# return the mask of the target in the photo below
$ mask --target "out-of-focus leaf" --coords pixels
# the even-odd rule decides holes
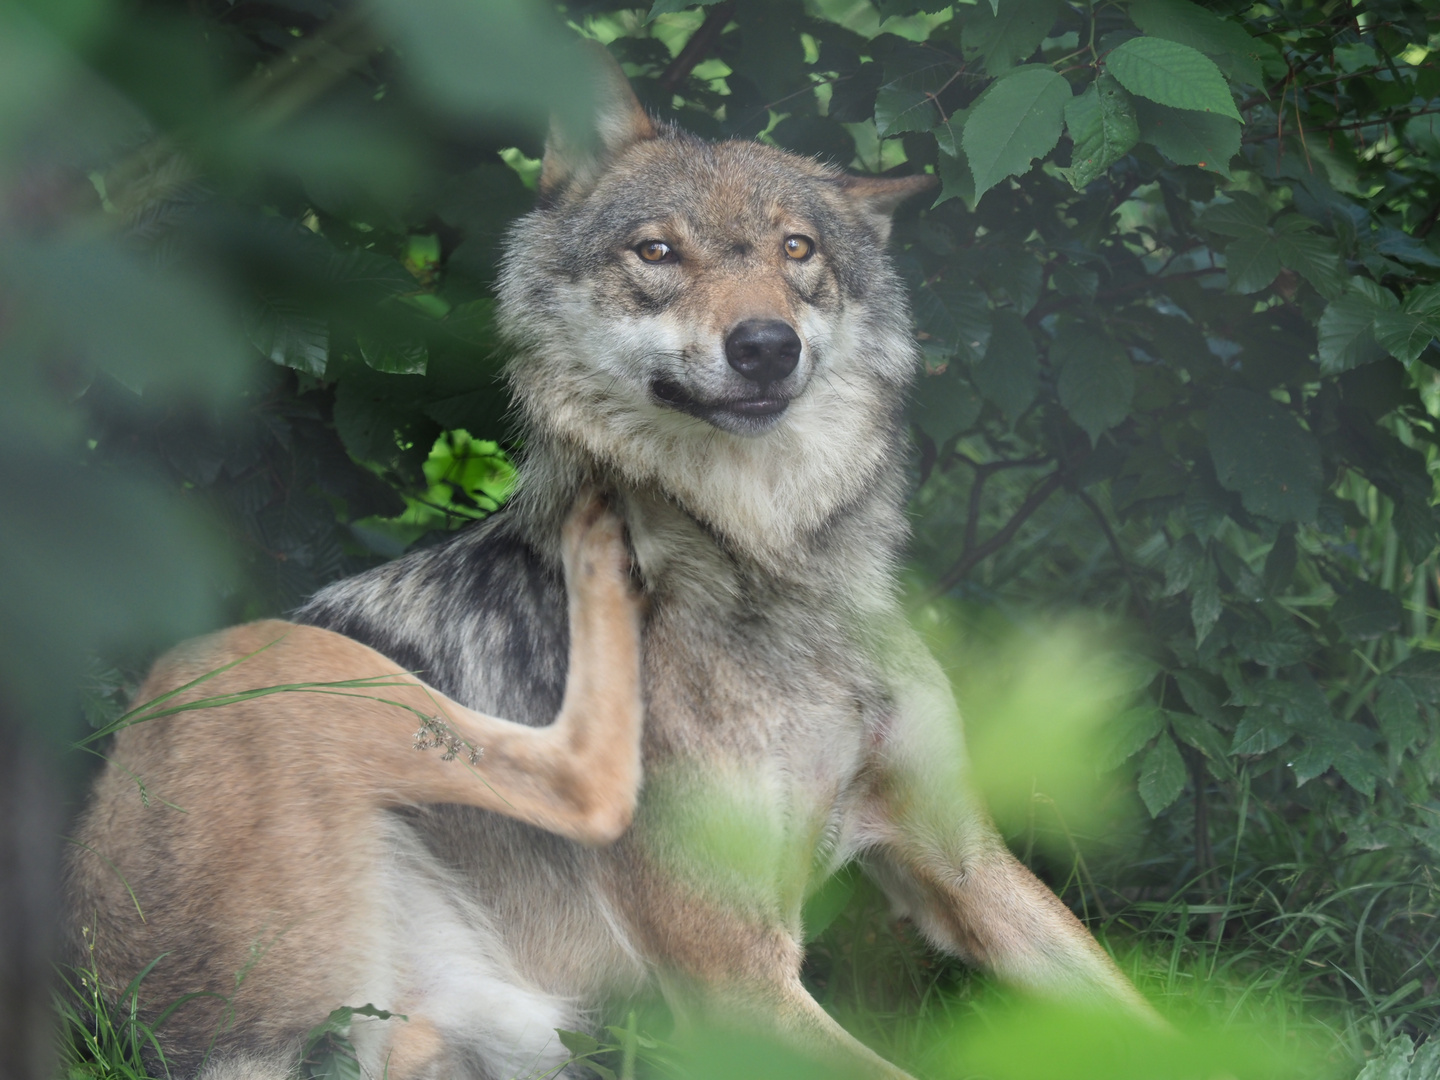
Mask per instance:
[[[224,402],[239,390],[246,375],[239,319],[217,292],[196,276],[158,270],[114,245],[91,243],[32,245],[13,235],[0,248],[0,295],[5,296],[8,323],[5,332],[12,342],[27,336],[66,348],[134,389],[147,388],[151,393],[180,389]]]
[[[698,6],[703,7],[710,7],[722,1],[720,0],[654,0],[646,21],[653,21],[658,15],[682,11]]]
[[[552,109],[578,119],[584,103],[593,99],[594,60],[574,46],[561,21],[542,5],[524,0],[495,0],[480,6],[466,0],[369,0],[376,19],[393,38],[407,78],[425,91],[437,105],[460,114],[525,122],[543,130]],[[574,122],[574,130],[584,130],[584,122]],[[540,56],[551,62],[536,63]]]

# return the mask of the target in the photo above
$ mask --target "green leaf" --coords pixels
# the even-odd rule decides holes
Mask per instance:
[[[1197,715],[1165,710],[1173,735],[1202,753],[1208,761],[1212,763],[1222,775],[1233,775],[1233,768],[1229,760],[1228,746],[1219,730],[1209,721]]]
[[[1223,723],[1224,715],[1220,699],[1206,682],[1203,676],[1192,670],[1177,670],[1171,675],[1180,691],[1183,699],[1192,711],[1212,725],[1219,725]]]
[[[1340,597],[1331,608],[1330,617],[1346,638],[1352,641],[1370,640],[1400,628],[1404,610],[1399,598],[1392,593],[1364,581],[1355,581],[1345,594]]]
[[[1313,637],[1292,623],[1286,622],[1274,627],[1259,621],[1246,623],[1232,635],[1232,644],[1241,657],[1269,667],[1280,667],[1300,662],[1316,650],[1317,644]]]
[[[1263,584],[1267,594],[1272,595],[1283,593],[1293,577],[1297,561],[1297,549],[1295,539],[1295,525],[1287,524],[1281,530],[1265,561],[1262,574]]]
[[[1120,715],[1107,728],[1104,746],[1096,761],[1096,767],[1105,770],[1116,768],[1135,755],[1163,729],[1166,715],[1154,704],[1147,702]]]
[[[913,289],[913,313],[920,330],[953,354],[957,354],[968,362],[974,362],[982,356],[990,336],[990,311],[987,297],[980,289],[944,281],[935,282],[925,281]]]
[[[1203,549],[1194,535],[1186,534],[1177,541],[1168,552],[1164,565],[1165,583],[1162,595],[1166,597],[1177,595],[1190,587],[1205,557]]]
[[[1226,201],[1215,203],[1205,209],[1198,219],[1198,224],[1208,231],[1235,238],[1250,237],[1268,228],[1269,212],[1262,200],[1247,192],[1237,191]]]
[[[266,295],[252,312],[246,328],[250,340],[260,352],[277,365],[292,368],[317,378],[324,377],[329,358],[329,329],[326,321],[309,315],[294,302],[284,297]]]
[[[1392,750],[1402,754],[1426,734],[1426,730],[1419,713],[1419,706],[1414,693],[1407,684],[1396,678],[1385,676],[1377,680],[1375,687],[1375,696],[1372,709],[1381,731]]]
[[[721,0],[655,0],[647,17],[646,22],[653,21],[658,15],[682,11],[694,7],[709,7],[721,2]]]
[[[1336,374],[1382,358],[1386,353],[1375,339],[1373,328],[1376,315],[1399,308],[1398,300],[1389,291],[1363,278],[1353,278],[1347,292],[1330,302],[1318,323],[1319,338],[1318,355],[1322,374]]]
[[[1240,151],[1241,125],[1227,116],[1169,107],[1138,99],[1135,103],[1141,139],[1153,145],[1170,160],[1180,165],[1195,165],[1229,177],[1229,161]]]
[[[1051,349],[1052,362],[1061,366],[1057,387],[1059,399],[1070,416],[1088,434],[1093,446],[1101,433],[1119,424],[1128,416],[1135,386],[1133,366],[1125,351],[1108,337],[1082,326],[1062,328]]]
[[[1378,754],[1362,747],[1349,740],[1344,740],[1336,748],[1333,767],[1350,786],[1368,797],[1373,797],[1376,783],[1385,776],[1385,767]]]
[[[1233,240],[1225,249],[1228,288],[1233,292],[1244,294],[1254,293],[1270,285],[1278,275],[1282,267],[1279,256],[1271,236],[1266,231]]]
[[[1379,1055],[1368,1061],[1355,1080],[1421,1080],[1412,1074],[1411,1065],[1411,1056],[1414,1050],[1413,1042],[1408,1036],[1401,1034],[1389,1040]],[[1433,1037],[1426,1043],[1427,1048],[1438,1043]]]
[[[933,96],[955,76],[956,66],[946,58],[903,73],[883,85],[877,93],[875,111],[876,131],[882,137],[908,131],[922,132],[932,130],[941,120]]]
[[[574,1057],[580,1058],[603,1051],[608,1048],[588,1033],[561,1029],[554,1029],[561,1043]]]
[[[372,369],[391,374],[403,374],[422,375],[426,372],[429,357],[428,348],[423,340],[362,332],[356,335],[363,360]]]
[[[1220,485],[1239,494],[1246,511],[1277,521],[1315,521],[1323,478],[1319,444],[1290,411],[1268,397],[1235,388],[1224,388],[1215,395],[1207,414],[1208,445]]]
[[[1323,297],[1329,300],[1340,296],[1346,286],[1346,275],[1341,263],[1338,246],[1334,240],[1310,231],[1309,222],[1298,214],[1285,214],[1274,223],[1274,244],[1281,263],[1307,279]]]
[[[342,382],[337,392],[333,414],[335,425],[347,452],[359,462],[388,463],[396,456],[398,449],[396,433],[404,422],[404,415],[379,393],[368,388],[361,388],[350,382]]]
[[[1223,611],[1217,570],[1212,560],[1206,557],[1201,564],[1192,587],[1191,612],[1192,623],[1195,631],[1197,648],[1207,638]]]
[[[1141,37],[1128,40],[1110,52],[1105,59],[1105,69],[1132,93],[1168,107],[1227,116],[1238,122],[1241,118],[1224,77],[1213,61],[1189,46],[1159,38]]]
[[[982,411],[983,402],[971,384],[956,373],[953,367],[946,371],[923,378],[916,390],[911,412],[912,419],[939,445],[972,426]]]
[[[1398,360],[1407,365],[1413,364],[1420,355],[1440,333],[1440,314],[1430,312],[1404,310],[1381,312],[1374,317],[1373,332],[1376,342]]]
[[[1061,132],[1065,106],[1072,96],[1067,81],[1048,67],[1031,66],[1019,68],[990,85],[971,108],[962,136],[962,144],[975,179],[976,198],[1008,176],[1026,173],[1034,159],[1048,153],[1057,143]]]
[[[1440,652],[1426,651],[1414,653],[1392,669],[1388,674],[1404,683],[1419,701],[1432,705],[1440,704]]]
[[[973,176],[962,146],[956,145],[956,154],[942,153],[938,155],[937,171],[942,183],[941,195],[936,199],[935,206],[952,198],[959,198],[969,206],[973,207],[976,200]]]
[[[1185,779],[1185,765],[1172,737],[1167,733],[1162,733],[1154,746],[1145,756],[1141,765],[1139,781],[1139,792],[1152,818],[1156,817],[1176,800],[1184,789]]]
[[[1003,4],[993,0],[989,9],[978,5],[966,19],[962,34],[962,47],[967,57],[981,56],[987,74],[1000,75],[1019,61],[1030,57],[1049,33],[1059,14],[1061,0],[1008,0]]]
[[[1276,55],[1273,47],[1250,36],[1242,26],[1185,0],[1137,0],[1127,9],[1131,20],[1148,36],[1174,41],[1210,55],[1231,78],[1255,86],[1261,85],[1263,78],[1261,59]]]
[[[1236,729],[1230,750],[1231,754],[1255,755],[1277,748],[1288,742],[1292,734],[1281,713],[1263,706],[1252,706],[1246,708]]]
[[[1335,746],[1330,740],[1322,738],[1308,740],[1290,763],[1294,773],[1297,786],[1302,786],[1310,780],[1330,770],[1335,758]]]
[[[1065,123],[1074,145],[1066,177],[1077,191],[1081,190],[1132,149],[1139,139],[1139,129],[1133,102],[1121,86],[1110,76],[1102,74],[1078,97],[1072,97],[1065,105]]]
[[[992,332],[985,354],[975,371],[975,382],[986,398],[995,403],[1012,423],[1032,402],[1038,390],[1039,372],[1038,356],[1029,331],[1020,317],[1011,311],[999,311],[994,314]]]

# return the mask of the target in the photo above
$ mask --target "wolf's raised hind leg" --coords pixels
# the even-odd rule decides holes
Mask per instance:
[[[426,687],[404,693],[405,704],[436,712],[441,734],[459,737],[459,752],[448,761],[433,753],[417,753],[388,733],[385,751],[370,758],[377,768],[377,793],[386,793],[391,803],[462,803],[494,810],[587,843],[612,842],[630,825],[641,780],[640,739],[643,717],[640,675],[640,602],[632,586],[623,523],[593,495],[582,495],[564,525],[563,546],[569,612],[570,644],[567,682],[560,712],[551,726],[535,728],[480,714]],[[473,765],[463,759],[470,748],[480,752]]]

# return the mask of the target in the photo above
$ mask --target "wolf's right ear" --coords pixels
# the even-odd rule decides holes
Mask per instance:
[[[540,194],[550,197],[572,182],[588,174],[607,158],[615,155],[634,143],[656,137],[657,133],[653,122],[640,103],[621,67],[597,41],[582,44],[591,63],[595,77],[594,95],[589,108],[591,127],[578,131],[557,116],[553,117],[546,143],[539,183]]]

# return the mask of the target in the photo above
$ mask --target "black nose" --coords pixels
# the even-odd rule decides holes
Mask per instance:
[[[799,336],[789,324],[780,320],[755,320],[742,321],[732,329],[725,340],[725,354],[730,365],[748,380],[761,384],[773,383],[787,377],[797,366],[802,346]]]

